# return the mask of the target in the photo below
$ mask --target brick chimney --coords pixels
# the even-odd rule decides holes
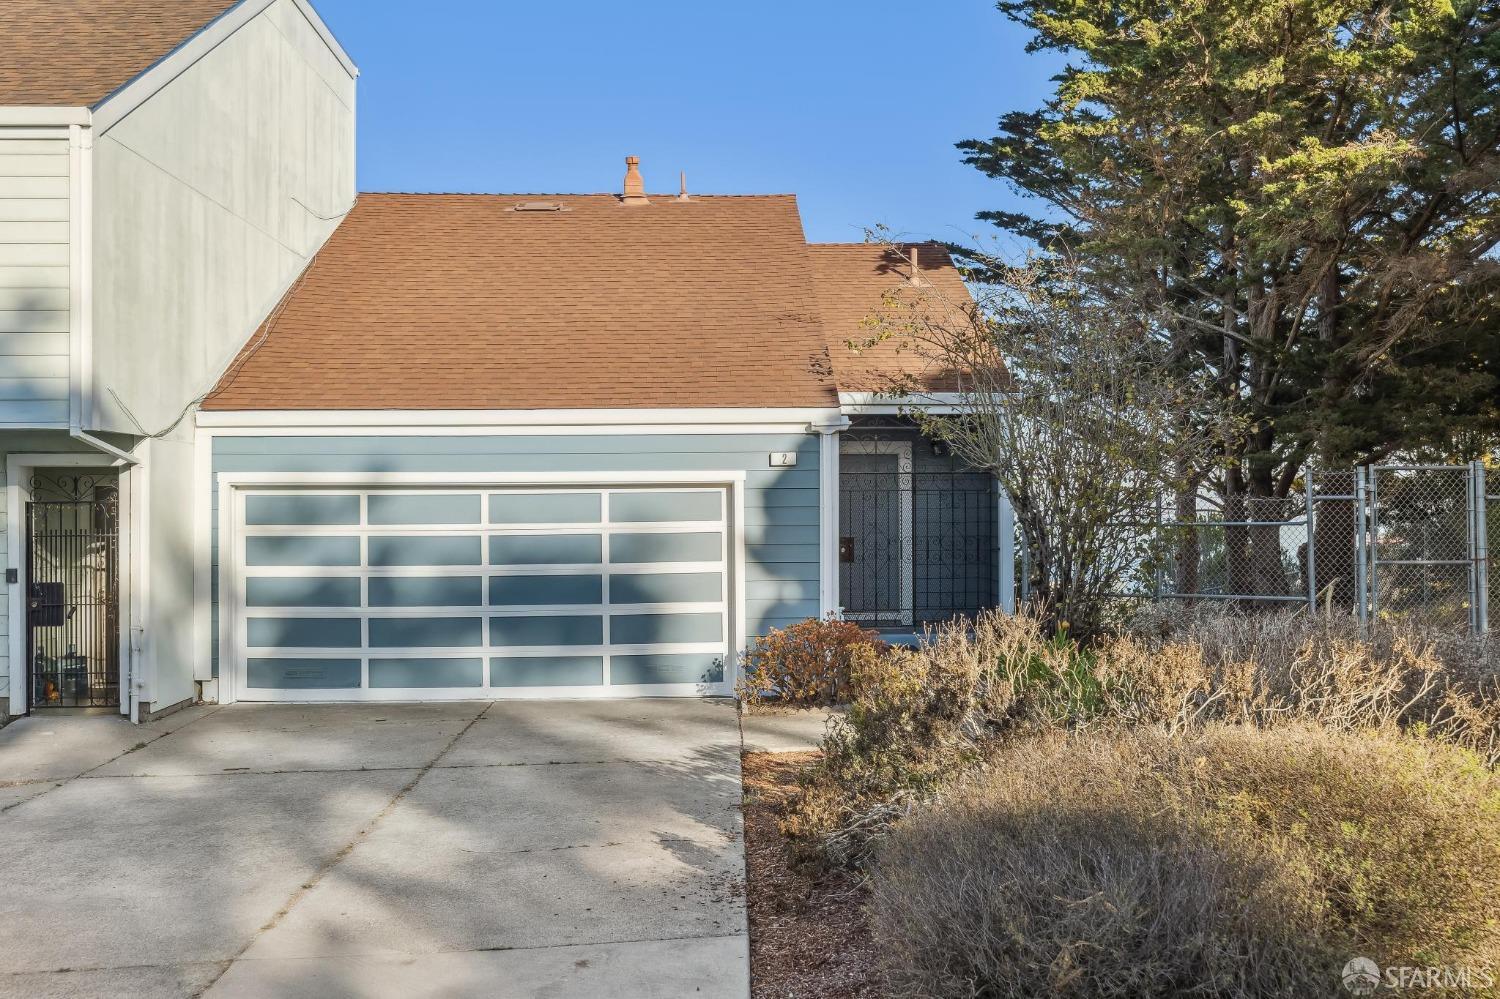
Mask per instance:
[[[649,205],[650,203],[645,193],[644,181],[639,169],[639,156],[626,156],[627,171],[624,179],[622,203],[626,205]]]

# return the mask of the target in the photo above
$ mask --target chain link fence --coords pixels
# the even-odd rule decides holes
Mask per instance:
[[[1301,605],[1322,613],[1355,614],[1363,621],[1412,616],[1436,625],[1485,632],[1500,600],[1500,583],[1490,578],[1488,553],[1500,546],[1500,497],[1482,463],[1468,465],[1379,465],[1346,470],[1308,470],[1283,497],[1230,496],[1204,490],[1161,499],[1156,516],[1156,556],[1141,572],[1136,591],[1149,589],[1157,599],[1226,601],[1248,606]]]

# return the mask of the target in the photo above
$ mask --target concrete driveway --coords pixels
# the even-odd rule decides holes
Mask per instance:
[[[741,997],[749,994],[740,810],[739,731],[733,704],[712,701],[634,700],[396,705],[202,707],[138,729],[110,717],[37,717],[0,730],[0,996],[352,996]]]

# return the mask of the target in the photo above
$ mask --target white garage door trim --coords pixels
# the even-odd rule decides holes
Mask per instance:
[[[550,475],[497,473],[456,476],[450,473],[222,473],[218,474],[220,701],[419,701],[521,698],[585,698],[655,696],[703,696],[731,694],[745,643],[745,602],[744,471],[675,473],[555,473]],[[483,659],[485,687],[369,689],[367,650],[362,688],[286,690],[248,689],[245,621],[247,617],[243,559],[245,539],[257,533],[284,535],[329,533],[322,528],[277,527],[271,533],[244,526],[246,495],[262,492],[348,491],[456,491],[495,488],[521,493],[596,489],[603,490],[720,489],[725,497],[723,549],[726,591],[721,595],[727,651],[723,682],[531,687],[489,687],[491,651],[467,651],[467,657]],[[578,526],[548,525],[490,525],[486,514],[477,530],[485,536],[486,564],[490,537],[518,532],[530,535],[578,533]],[[606,511],[604,524],[596,528],[606,539],[615,530],[671,533],[704,528],[704,522],[611,525]],[[701,609],[702,604],[631,605],[642,612]],[[401,576],[454,575],[450,570],[402,567]],[[402,526],[399,533],[441,535],[450,528]],[[483,607],[475,612],[484,619],[487,634],[492,613],[487,582]],[[382,617],[419,616],[432,610],[406,611],[381,608]],[[437,658],[464,658],[458,649],[433,650]],[[319,616],[316,612],[297,609],[283,616]],[[672,563],[673,571],[691,570],[696,563]],[[631,654],[637,648],[612,646],[613,654]],[[366,515],[359,526],[344,532],[364,536]],[[311,658],[340,658],[332,654],[309,650]],[[674,644],[672,652],[691,652],[693,647]],[[493,574],[488,565],[478,568],[483,578]],[[368,579],[372,570],[362,565],[357,572]],[[662,651],[641,645],[639,652]],[[275,575],[297,575],[278,568]],[[353,614],[367,619],[367,608]],[[528,612],[538,618],[550,612]]]

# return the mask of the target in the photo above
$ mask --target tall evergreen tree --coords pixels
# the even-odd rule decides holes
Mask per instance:
[[[1500,0],[1000,0],[999,11],[1032,30],[1031,50],[1058,50],[1070,60],[1044,107],[1003,117],[997,137],[960,143],[969,163],[1042,203],[1037,213],[986,212],[997,226],[1083,264],[1095,289],[1154,316],[1180,362],[1205,373],[1245,413],[1247,430],[1224,443],[1219,485],[1229,497],[1286,496],[1310,456],[1337,465],[1421,447],[1453,450],[1500,433],[1500,263]]]

